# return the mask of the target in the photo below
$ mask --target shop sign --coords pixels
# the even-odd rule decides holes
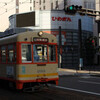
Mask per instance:
[[[72,22],[71,18],[69,17],[52,17],[52,21],[65,21]]]

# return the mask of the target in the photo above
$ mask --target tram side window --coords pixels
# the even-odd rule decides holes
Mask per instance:
[[[29,44],[22,44],[21,47],[22,58],[22,62],[32,61],[31,52],[31,45]]]
[[[56,50],[54,45],[49,45],[49,61],[53,62],[56,61]]]
[[[13,45],[8,45],[8,62],[15,62],[14,52],[14,48]]]
[[[14,43],[14,62],[16,62],[16,45]]]
[[[1,62],[4,63],[6,62],[6,46],[2,46],[1,49]]]

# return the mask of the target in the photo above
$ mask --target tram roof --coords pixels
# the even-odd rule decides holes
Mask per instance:
[[[27,42],[31,42],[34,36],[35,37],[46,38],[50,38],[48,39],[49,41],[47,42],[53,43],[51,42],[56,43],[57,43],[56,37],[55,36],[51,34],[51,35],[47,33],[44,33],[44,31],[42,36],[39,36],[38,33],[40,32],[27,31],[28,32],[24,32],[22,33],[16,34],[9,36],[1,38],[0,39],[0,45],[5,44],[7,44],[17,42],[23,42],[23,41]],[[27,41],[24,40],[27,38]]]

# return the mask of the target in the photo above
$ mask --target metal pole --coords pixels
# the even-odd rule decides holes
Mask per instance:
[[[100,18],[97,22],[98,26],[98,50],[100,47]],[[100,60],[99,62],[100,57],[100,53],[99,51],[98,60],[98,65],[100,65]]]
[[[79,37],[79,52],[80,50],[79,59],[79,69],[80,71],[83,66],[83,64],[82,51],[82,32],[81,23],[81,19],[78,20],[78,25]]]
[[[67,4],[67,1],[65,0],[64,1],[64,8]]]
[[[59,39],[58,52],[58,67],[61,68],[61,53],[60,50],[61,52],[62,43],[61,30],[61,26],[59,26]]]

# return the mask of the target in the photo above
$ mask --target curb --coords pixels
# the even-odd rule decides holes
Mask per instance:
[[[93,76],[97,75],[100,76],[100,71],[93,71],[81,70],[68,69],[58,68],[58,74],[61,75],[77,75],[75,76],[82,75],[88,75],[86,76],[91,75],[95,75]]]

